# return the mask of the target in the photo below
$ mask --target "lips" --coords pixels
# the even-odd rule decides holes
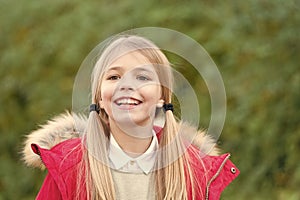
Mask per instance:
[[[139,100],[131,97],[122,97],[117,99],[113,102],[115,103],[119,106],[126,106],[133,107],[138,105],[142,103],[143,102]]]

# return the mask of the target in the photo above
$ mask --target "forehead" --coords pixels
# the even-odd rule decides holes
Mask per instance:
[[[143,55],[139,52],[135,51],[134,52],[130,52],[120,56],[113,60],[109,65],[107,71],[116,70],[128,71],[136,69],[141,70],[146,69],[144,70],[155,72],[154,66],[154,63],[152,63]]]

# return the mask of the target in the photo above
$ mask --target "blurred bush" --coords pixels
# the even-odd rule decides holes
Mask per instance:
[[[42,183],[45,172],[25,167],[21,160],[20,152],[25,135],[49,118],[67,109],[71,109],[71,97],[74,78],[81,63],[90,50],[101,41],[111,35],[131,28],[147,26],[157,26],[177,30],[190,36],[204,46],[217,64],[225,82],[228,104],[226,123],[220,141],[221,148],[233,153],[232,159],[241,170],[241,175],[225,191],[222,198],[227,199],[300,199],[299,187],[300,183],[299,153],[300,149],[300,81],[299,58],[300,42],[299,35],[300,24],[299,1],[288,0],[214,1],[160,1],[156,0],[148,1],[118,0],[106,2],[95,1],[61,1],[57,0],[51,1],[19,1],[0,1],[0,132],[1,136],[0,145],[1,156],[0,175],[0,199],[33,199]],[[205,107],[203,113],[210,113],[209,103],[204,103]],[[196,80],[195,84],[200,93],[203,88]]]

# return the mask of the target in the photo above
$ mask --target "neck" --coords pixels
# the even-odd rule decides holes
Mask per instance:
[[[115,122],[111,120],[110,121],[110,129],[111,133],[117,142],[124,152],[126,152],[129,156],[134,157],[136,157],[144,153],[149,147],[151,143],[153,136],[152,130],[154,125],[150,124],[145,126],[139,127],[141,126],[121,126],[123,128],[121,128],[120,129],[120,125]]]

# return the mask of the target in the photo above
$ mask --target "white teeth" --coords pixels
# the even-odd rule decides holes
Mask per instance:
[[[128,98],[123,98],[118,100],[115,102],[119,105],[125,105],[123,104],[128,105],[138,105],[140,102],[137,100],[132,99]]]

